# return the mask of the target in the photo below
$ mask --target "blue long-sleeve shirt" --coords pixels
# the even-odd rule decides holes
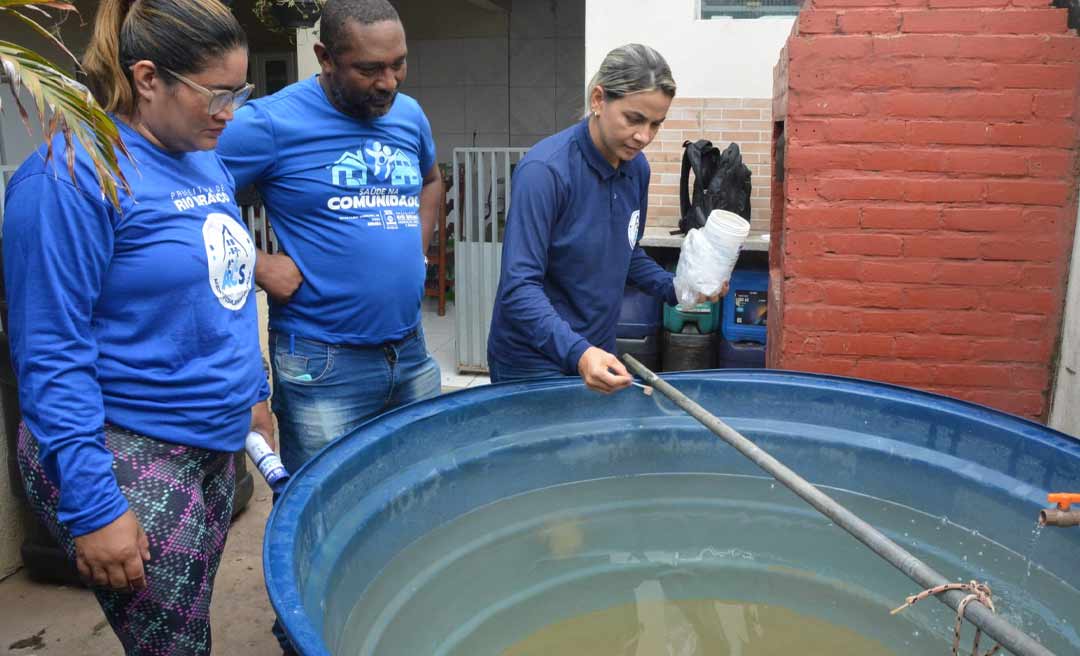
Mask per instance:
[[[76,537],[114,521],[128,507],[112,473],[112,456],[103,439],[105,421],[163,441],[222,451],[241,450],[250,424],[250,408],[269,394],[259,350],[255,299],[251,295],[255,248],[239,217],[231,178],[214,152],[171,153],[161,150],[121,123],[121,134],[136,163],[118,156],[134,195],[121,192],[121,212],[102,199],[87,152],[76,144],[74,178],[68,173],[63,137],[53,140],[53,158],[45,163],[42,149],[32,154],[14,175],[7,190],[3,232],[4,271],[8,295],[10,339],[24,421],[39,443],[40,462],[59,489],[58,517]]]
[[[578,359],[590,345],[615,352],[615,333],[624,289],[627,282],[674,305],[673,276],[654,262],[638,244],[645,225],[650,169],[642,153],[615,168],[604,159],[589,135],[587,119],[578,124],[541,141],[519,162],[512,178],[511,197],[503,243],[501,272],[488,343],[488,360],[520,369],[547,370],[576,376]]]

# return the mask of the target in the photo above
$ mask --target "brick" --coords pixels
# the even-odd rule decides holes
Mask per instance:
[[[907,126],[903,121],[889,120],[878,121],[855,118],[851,119],[835,119],[824,123],[821,129],[825,139],[835,143],[903,143],[908,133]]]
[[[933,367],[933,382],[938,385],[977,386],[1004,387],[1010,385],[1010,369],[999,365],[979,364],[943,364]]]
[[[997,83],[997,65],[991,64],[965,63],[950,63],[929,61],[912,64],[910,72],[910,79],[912,87],[917,88],[923,87],[936,88],[969,88],[978,89],[989,88]]]
[[[829,252],[844,255],[898,256],[902,253],[903,241],[900,237],[891,235],[855,234],[825,234],[823,238],[824,247]]]
[[[789,113],[807,116],[862,116],[868,112],[868,104],[866,98],[861,94],[820,93],[794,92],[789,96]]]
[[[817,230],[835,228],[854,228],[859,226],[859,209],[842,207],[796,207],[787,209],[784,219],[786,227],[790,230],[804,229]]]
[[[818,8],[839,9],[851,8],[880,7],[891,7],[895,5],[895,0],[814,0],[814,7]]]
[[[950,10],[933,9],[908,11],[903,14],[901,31],[907,33],[956,34],[975,34],[981,31],[984,12],[976,10]]]
[[[901,64],[880,64],[868,67],[864,61],[827,60],[813,66],[802,66],[793,70],[789,76],[790,89],[797,91],[834,91],[838,89],[877,89],[904,88],[910,85],[910,75],[908,66]]]
[[[948,9],[971,8],[979,9],[982,8],[1003,8],[1007,6],[1011,0],[929,0],[929,7],[932,9]]]
[[[982,22],[982,27],[985,32],[993,34],[1029,34],[1064,33],[1068,30],[1067,21],[1067,11],[1063,9],[1027,9],[1014,11],[1006,10],[993,10],[985,12]]]
[[[1021,272],[1020,266],[1016,264],[993,262],[948,262],[942,264],[936,278],[936,282],[947,284],[953,284],[975,286],[999,286],[1013,284],[1020,280]]]
[[[1027,123],[999,123],[991,124],[989,128],[989,143],[994,144],[1017,146],[1035,146],[1068,147],[1076,143],[1078,135],[1076,126],[1059,122],[1029,122]]]
[[[830,59],[860,59],[870,56],[873,51],[873,39],[865,36],[846,35],[842,36],[821,36],[810,39],[800,38],[794,38],[789,41],[788,50],[791,61]]]
[[[865,360],[857,362],[854,373],[857,377],[879,381],[903,384],[914,384],[931,382],[930,368],[920,364],[897,361],[875,361]]]
[[[1059,328],[1060,324],[1060,317],[1056,313],[1053,315],[1014,315],[1014,330],[1012,334],[1014,338],[1022,338],[1026,339],[1035,336],[1044,336],[1053,330],[1056,338],[1056,332]]]
[[[983,299],[987,308],[995,308],[1017,313],[1034,314],[1049,314],[1059,309],[1064,301],[1056,295],[1044,290],[1016,289],[1008,290],[987,290],[983,292]]]
[[[967,287],[948,287],[934,286],[932,287],[910,287],[905,290],[900,307],[906,308],[927,309],[971,309],[978,306],[978,299]]]
[[[1034,177],[1067,178],[1076,167],[1076,154],[1071,151],[1041,151],[1029,155],[1026,159],[1029,174]]]
[[[800,12],[797,24],[797,30],[798,34],[821,34],[832,33],[837,30],[837,25],[838,13],[835,11],[827,11],[808,8],[807,10]]]
[[[789,355],[816,354],[820,353],[820,340],[817,336],[789,329],[784,332],[781,348],[784,354]]]
[[[987,198],[990,202],[1032,205],[1041,205],[1062,206],[1070,196],[1073,188],[1071,184],[1060,181],[1045,181],[1025,179],[1026,180],[996,180],[988,183]]]
[[[850,34],[868,33],[878,35],[898,32],[901,20],[900,13],[894,10],[850,10],[840,14],[838,22],[841,33]]]
[[[863,152],[856,147],[852,146],[817,145],[808,145],[804,147],[790,149],[786,156],[785,165],[788,171],[804,171],[812,173],[821,171],[841,169],[851,170],[859,168]]]
[[[1064,35],[1051,35],[1045,37],[1045,45],[1044,52],[1046,61],[1054,61],[1075,62],[1080,61],[1080,42],[1075,35],[1069,34]]]
[[[1014,176],[1027,174],[1029,164],[1021,154],[1017,153],[1012,149],[951,150],[946,157],[946,169],[951,172],[960,173],[975,173],[998,176]]]
[[[815,179],[810,179],[789,175],[786,179],[784,185],[784,195],[789,202],[809,202],[818,201],[820,198],[819,186]]]
[[[1048,92],[1043,92],[1035,95],[1033,113],[1036,118],[1072,118],[1076,112],[1076,95],[1072,93]]]
[[[864,333],[885,333],[895,335],[906,333],[920,334],[929,331],[938,313],[918,310],[908,310],[893,309],[877,311],[860,311],[860,324]]]
[[[941,150],[916,149],[905,147],[897,149],[876,149],[867,153],[862,159],[861,170],[865,172],[877,171],[941,172],[947,170],[946,163],[946,152]]]
[[[1032,117],[1033,97],[1031,93],[980,93],[946,90],[935,91],[908,93],[899,91],[872,95],[868,99],[873,105],[874,111],[886,116],[921,118],[931,117],[940,118],[971,118],[984,120],[988,118],[1022,119]]]
[[[819,256],[825,254],[824,240],[823,236],[813,231],[804,231],[800,232],[789,232],[785,237],[783,246],[786,254],[795,254],[801,256]]]
[[[1038,238],[1034,235],[1031,239],[1019,240],[1012,238],[987,238],[980,246],[981,257],[986,260],[1046,262],[1056,260],[1063,246],[1055,241]]]
[[[1039,53],[1044,52],[1046,48],[1045,37],[1025,35],[1021,36],[1007,35],[972,35],[958,41],[958,45],[955,55],[963,59],[973,59],[985,62],[1028,62],[1040,60]]]
[[[945,337],[933,335],[903,335],[896,335],[895,344],[895,356],[905,359],[927,359],[937,361],[965,361],[971,359],[975,350],[971,340],[966,337]]]
[[[907,124],[907,142],[913,144],[973,145],[986,144],[990,138],[990,128],[985,123],[969,121],[912,121]]]
[[[1025,362],[1044,363],[1049,362],[1053,349],[1053,340],[1022,340],[1009,338],[1011,339],[978,339],[973,344],[973,354],[976,361],[992,362],[996,361],[1013,362]]]
[[[905,236],[903,252],[905,256],[910,257],[952,259],[975,259],[979,257],[980,250],[978,238],[934,234],[925,236]]]
[[[805,276],[812,279],[834,280],[854,280],[859,278],[861,262],[858,258],[798,257],[791,256],[786,259],[786,272],[792,276]]]
[[[794,141],[809,143],[824,141],[826,140],[826,130],[828,122],[818,119],[796,119],[794,118],[787,122],[785,129],[789,142]]]
[[[940,179],[936,180],[908,180],[903,183],[903,199],[912,202],[972,202],[982,200],[986,193],[986,183],[979,180]]]
[[[817,192],[821,198],[834,201],[839,200],[900,200],[904,198],[904,187],[895,180],[887,178],[837,178],[822,180],[817,187]]]
[[[875,56],[884,58],[903,57],[934,58],[948,59],[956,56],[963,39],[958,36],[926,35],[921,34],[875,35],[873,46]]]
[[[791,370],[838,375],[850,376],[854,370],[855,362],[854,358],[824,357],[817,355],[812,356],[801,356],[783,357],[780,361],[779,367]]]
[[[832,282],[822,287],[822,301],[828,305],[867,308],[898,308],[902,300],[903,287],[899,285],[880,285],[861,283]]]
[[[884,208],[866,207],[861,210],[861,224],[862,228],[909,230],[934,229],[939,226],[941,210],[934,208],[923,208],[908,205],[898,208]]]
[[[894,337],[889,335],[863,335],[841,334],[829,334],[820,336],[821,353],[825,355],[881,356],[892,356],[894,349]]]
[[[934,330],[946,335],[961,335],[997,337],[1011,335],[1013,330],[1013,314],[1000,312],[957,311],[948,313],[940,313],[934,323]]]
[[[942,225],[945,229],[969,232],[1011,232],[1024,230],[1028,223],[1024,221],[1022,209],[1004,208],[1000,209],[988,208],[945,208],[942,217]]]
[[[1023,287],[1034,288],[1053,288],[1064,284],[1068,272],[1063,267],[1048,265],[1025,265],[1021,271],[1019,282]]]
[[[1064,90],[1075,89],[1077,82],[1080,78],[1080,65],[1072,64],[1001,64],[996,77],[996,82],[1006,88],[1043,89],[1059,89]]]
[[[958,390],[955,395],[963,400],[988,406],[1007,412],[1035,419],[1042,419],[1046,406],[1045,395],[1040,392],[1011,390],[992,390],[974,389],[972,390]]]
[[[788,305],[785,309],[785,326],[811,331],[854,331],[859,329],[858,314],[840,312],[830,309],[820,309]]]
[[[824,297],[824,286],[817,282],[798,279],[793,279],[785,281],[783,293],[784,302],[794,305],[806,305],[820,303]]]
[[[908,261],[897,263],[893,262],[868,260],[863,262],[859,270],[859,279],[868,282],[926,283],[931,282],[937,275],[938,268],[940,264],[936,262],[926,262]]]

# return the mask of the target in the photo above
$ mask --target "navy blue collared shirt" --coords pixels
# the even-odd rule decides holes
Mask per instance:
[[[663,270],[637,245],[645,226],[650,169],[643,153],[615,168],[605,160],[590,138],[587,119],[538,143],[519,163],[512,178],[511,198],[503,244],[501,270],[488,344],[488,360],[516,369],[543,370],[577,376],[577,362],[589,345],[615,352],[616,328],[625,285],[629,283],[674,305],[673,275]]]

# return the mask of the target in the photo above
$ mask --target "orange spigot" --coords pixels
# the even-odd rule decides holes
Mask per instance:
[[[1080,505],[1080,493],[1051,493],[1047,498],[1049,503],[1056,504],[1055,508],[1044,509],[1040,512],[1039,525],[1062,526],[1075,526],[1080,525],[1080,510],[1071,509],[1072,504]]]

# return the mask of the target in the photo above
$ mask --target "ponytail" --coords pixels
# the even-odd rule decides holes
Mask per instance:
[[[92,94],[107,111],[127,115],[133,114],[136,108],[136,97],[133,88],[130,67],[138,61],[149,60],[160,68],[166,68],[182,74],[199,72],[210,60],[247,45],[246,36],[231,11],[217,0],[101,0],[96,17],[91,39],[83,59],[83,65]]]

